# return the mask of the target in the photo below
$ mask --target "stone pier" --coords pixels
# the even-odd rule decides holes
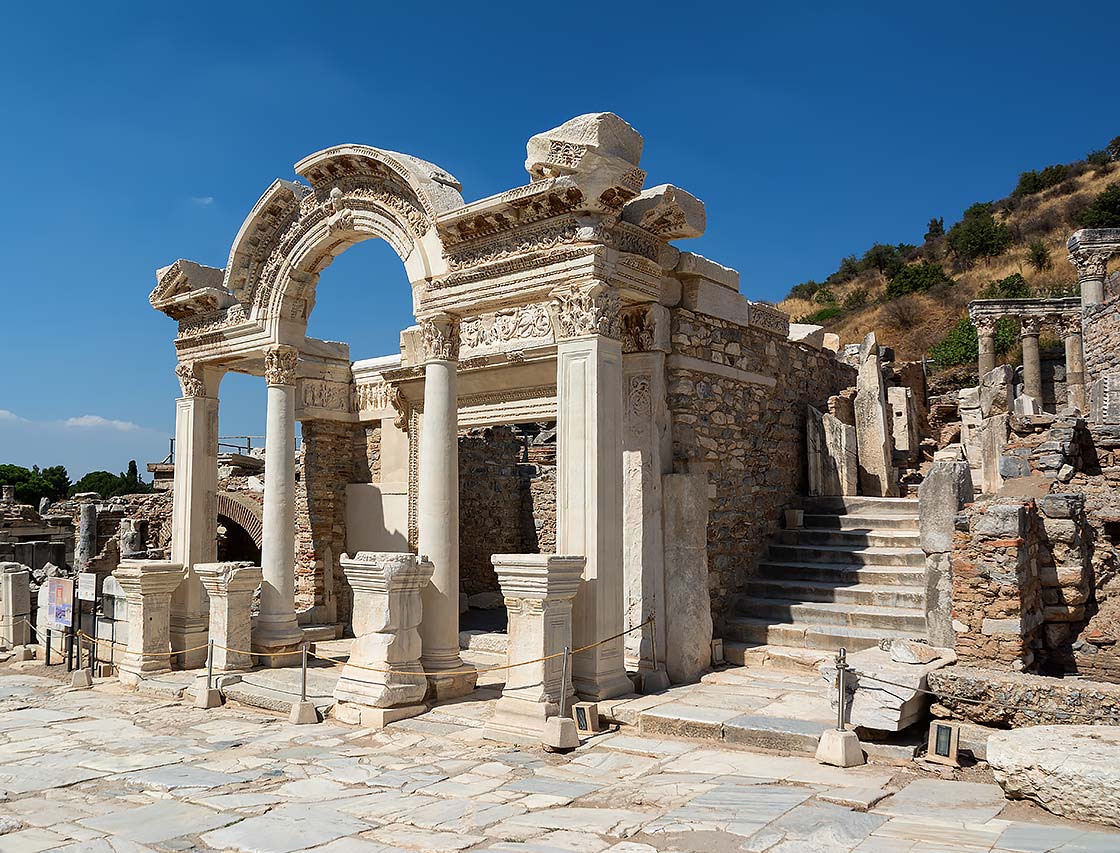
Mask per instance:
[[[262,582],[262,569],[249,562],[221,562],[195,565],[195,569],[209,598],[209,638],[214,641],[213,664],[215,670],[228,671],[250,669],[254,663],[251,652],[251,621],[250,610],[254,593]]]
[[[183,580],[184,572],[182,565],[164,561],[134,560],[123,560],[113,574],[124,591],[128,606],[128,644],[119,665],[119,679],[124,685],[135,686],[146,677],[171,670],[170,638],[170,614],[172,594]]]
[[[30,572],[20,563],[6,562],[0,564],[0,647],[13,648],[31,643],[31,631],[29,623],[31,611],[30,588]]]

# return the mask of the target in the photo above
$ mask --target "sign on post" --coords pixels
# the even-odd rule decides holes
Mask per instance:
[[[78,581],[78,599],[81,601],[88,601],[92,602],[96,600],[96,574],[88,572],[78,573],[77,579]]]
[[[48,578],[47,627],[54,630],[63,630],[73,627],[73,606],[74,584],[73,579],[59,578]]]

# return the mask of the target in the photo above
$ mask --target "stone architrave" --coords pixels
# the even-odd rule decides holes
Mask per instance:
[[[30,585],[30,573],[25,565],[12,562],[0,563],[0,646],[10,648],[29,644],[31,635],[29,623],[31,610]]]
[[[572,647],[572,601],[580,587],[585,558],[537,554],[520,555],[493,555],[492,560],[506,604],[508,616],[508,661],[510,665],[541,658],[551,658],[520,666],[513,666],[506,672],[506,683],[486,731],[498,735],[508,733],[538,739],[543,732],[546,720],[561,713],[561,704],[569,702],[574,693],[570,680],[562,681],[563,657],[553,657]]]
[[[855,428],[844,423],[838,418],[829,413],[823,413],[808,405],[807,410],[806,428],[808,455],[807,459],[809,491],[810,495],[854,495],[858,493],[858,462]]]
[[[709,487],[707,470],[701,469],[667,475],[663,479],[666,579],[666,671],[673,684],[695,682],[711,666],[713,627],[708,575],[707,546]]]
[[[135,686],[146,677],[171,670],[170,637],[170,615],[172,594],[183,580],[184,572],[182,565],[164,561],[136,560],[122,560],[113,574],[123,590],[128,603],[128,645],[119,663],[119,679],[124,685]]]
[[[248,669],[253,665],[251,650],[251,617],[250,610],[254,593],[262,582],[262,569],[249,562],[220,562],[196,564],[195,569],[209,598],[209,638],[214,641],[213,665],[216,670],[229,671]]]
[[[875,333],[870,332],[860,346],[855,407],[860,489],[864,495],[897,497],[898,493],[896,474],[892,464],[891,440],[885,390],[879,359],[878,346]]]
[[[428,685],[426,676],[404,673],[424,673],[421,662],[422,642],[419,630],[423,615],[422,592],[431,579],[435,567],[428,560],[409,553],[379,552],[358,552],[352,557],[343,554],[339,564],[353,592],[353,627],[356,639],[351,647],[349,659],[334,689],[335,701],[371,709],[399,709],[406,712],[382,717],[377,721],[383,723],[422,712]],[[395,670],[400,672],[380,672],[371,670]]]

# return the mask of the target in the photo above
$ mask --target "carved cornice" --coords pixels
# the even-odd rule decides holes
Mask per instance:
[[[459,324],[456,318],[446,314],[441,314],[419,320],[424,357],[425,361],[443,360],[454,361],[458,359],[459,353]]]
[[[580,287],[575,285],[554,294],[559,337],[568,338],[596,335],[618,339],[622,337],[621,304],[619,294],[601,281],[589,286]]]
[[[1111,253],[1106,251],[1098,251],[1087,249],[1077,249],[1070,252],[1068,258],[1070,262],[1077,270],[1079,280],[1094,279],[1100,279],[1106,275],[1107,263]]]
[[[298,360],[298,352],[295,348],[286,346],[279,346],[268,349],[265,353],[265,377],[267,385],[295,385],[295,377]]]

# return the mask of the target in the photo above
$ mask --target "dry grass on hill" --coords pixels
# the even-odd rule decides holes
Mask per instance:
[[[830,331],[839,334],[843,343],[857,342],[874,329],[881,344],[893,347],[901,359],[920,359],[967,312],[967,305],[990,282],[1019,272],[1034,289],[1067,286],[1076,281],[1076,272],[1067,260],[1066,239],[1077,227],[1071,219],[1107,186],[1120,180],[1120,168],[1115,163],[1102,175],[1090,171],[1059,186],[1024,198],[1010,215],[997,214],[997,218],[1011,228],[1014,240],[1010,250],[1000,257],[979,262],[967,270],[954,269],[952,259],[942,256],[938,260],[956,283],[934,287],[927,292],[880,303],[885,294],[887,279],[877,272],[866,272],[844,285],[829,286],[839,306],[854,290],[867,289],[867,305],[822,323]],[[1039,238],[1050,250],[1051,268],[1038,273],[1027,261],[1027,244]],[[778,304],[794,321],[820,310],[824,306],[804,299],[787,299]],[[1069,184],[1076,184],[1076,190],[1069,192]]]

